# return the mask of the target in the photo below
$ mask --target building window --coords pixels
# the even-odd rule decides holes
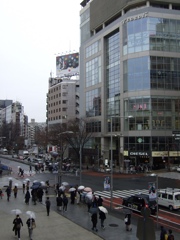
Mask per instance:
[[[101,82],[101,57],[99,56],[100,57],[95,58],[90,61],[86,63],[86,87],[92,86]]]
[[[101,114],[101,89],[99,88],[97,89],[95,89],[91,91],[86,92],[86,116],[89,117],[96,116],[100,116]]]

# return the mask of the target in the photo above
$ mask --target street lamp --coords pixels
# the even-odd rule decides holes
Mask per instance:
[[[110,143],[111,149],[111,160],[110,164],[111,174],[110,179],[111,177],[110,186],[110,191],[111,195],[110,208],[112,209],[113,191],[113,151],[112,147],[113,143],[113,140],[112,131],[113,133],[112,129],[113,123],[112,125],[113,119],[114,118],[120,118],[118,119],[125,118],[132,118],[132,116],[126,116],[128,117],[124,116],[112,116],[110,117],[111,121],[110,129],[111,133],[111,139],[110,137],[111,145]],[[122,161],[122,167],[124,163]]]
[[[61,158],[59,162],[58,177],[58,184],[59,182],[61,186],[62,178],[62,168],[63,154],[63,142],[61,137]],[[70,134],[74,132],[71,131],[64,131],[66,132],[62,132],[57,135],[60,136],[64,134]]]

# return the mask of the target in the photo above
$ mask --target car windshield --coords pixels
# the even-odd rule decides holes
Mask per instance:
[[[180,194],[176,194],[178,195],[175,195],[175,200],[180,202]]]

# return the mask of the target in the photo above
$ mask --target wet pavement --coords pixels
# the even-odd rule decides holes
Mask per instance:
[[[30,210],[35,212],[36,216],[36,223],[37,227],[34,231],[33,236],[33,240],[41,240],[41,239],[45,240],[64,239],[68,238],[73,239],[80,239],[87,240],[92,239],[96,240],[100,239],[111,240],[133,240],[137,239],[136,236],[136,219],[132,219],[132,231],[128,233],[125,229],[124,218],[124,214],[115,214],[111,211],[107,214],[107,218],[105,221],[105,229],[100,229],[100,223],[99,218],[97,226],[99,228],[97,233],[91,230],[92,226],[91,219],[91,215],[87,212],[87,207],[84,203],[76,204],[70,204],[69,200],[68,208],[67,212],[61,212],[57,211],[56,206],[56,196],[53,188],[50,189],[49,194],[50,200],[52,204],[49,218],[47,215],[44,203],[46,198],[45,194],[43,198],[43,203],[37,203],[37,205],[33,205],[31,201],[29,205],[24,204],[24,195],[22,191],[22,180],[19,180],[12,178],[13,184],[18,184],[19,189],[17,199],[14,199],[13,193],[9,202],[6,199],[6,194],[0,201],[0,225],[3,230],[1,233],[1,239],[16,239],[12,230],[12,222],[15,216],[11,214],[11,209],[20,209],[23,213],[21,214],[24,224],[21,231],[21,240],[28,239],[28,232],[27,227],[25,223],[27,219],[26,211]],[[10,176],[4,176],[0,178],[0,187],[8,185]],[[160,230],[155,227],[156,233],[156,239],[159,239],[160,234]],[[175,233],[175,239],[180,239],[180,233]]]

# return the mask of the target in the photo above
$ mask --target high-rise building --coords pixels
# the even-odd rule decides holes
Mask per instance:
[[[104,153],[104,159],[112,159],[123,167],[127,164],[139,165],[140,164],[149,164],[155,167],[169,167],[170,163],[180,163],[180,0],[123,0],[119,1],[115,0],[85,0],[81,2],[80,21],[81,38],[80,55],[80,93],[81,103],[80,114],[100,123],[101,127],[92,129],[96,134],[95,142],[99,139],[101,152]]]

